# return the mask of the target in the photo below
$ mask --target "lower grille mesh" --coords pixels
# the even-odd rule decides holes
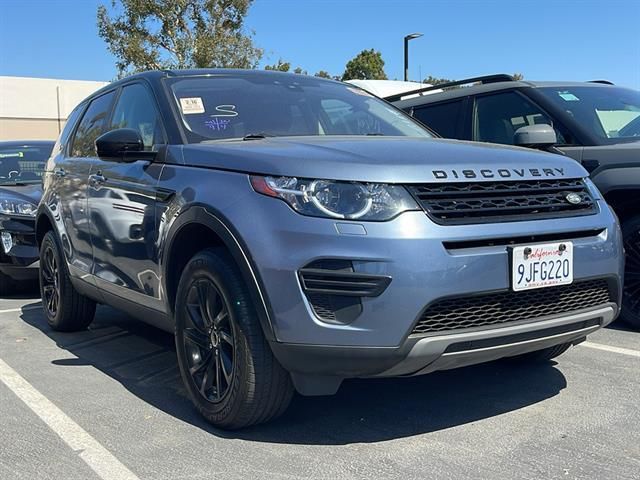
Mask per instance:
[[[437,302],[427,308],[414,328],[412,334],[422,334],[494,325],[531,319],[545,316],[570,312],[601,305],[611,301],[607,280],[600,279],[575,283],[570,285],[519,292],[508,291],[461,298],[449,298]]]

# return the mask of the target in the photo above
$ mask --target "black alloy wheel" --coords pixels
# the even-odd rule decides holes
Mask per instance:
[[[232,387],[236,360],[235,328],[229,314],[230,309],[225,298],[213,282],[208,279],[200,279],[191,286],[188,293],[186,305],[187,309],[186,323],[183,335],[183,341],[188,364],[191,377],[201,396],[208,402],[219,403],[224,399]]]
[[[625,261],[625,272],[622,305],[621,319],[627,323],[640,329],[640,217],[636,217],[625,222],[622,227],[624,246],[626,254]]]
[[[42,298],[44,307],[51,318],[56,317],[60,303],[60,273],[55,254],[51,245],[47,245],[41,258],[41,266]]]

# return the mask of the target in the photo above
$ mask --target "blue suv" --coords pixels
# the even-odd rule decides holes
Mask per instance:
[[[537,361],[556,357],[617,317],[620,302],[623,259],[619,227],[614,216],[580,164],[556,155],[523,149],[435,139],[428,130],[401,111],[354,86],[323,79],[276,72],[221,70],[144,72],[111,84],[84,100],[72,114],[45,169],[44,194],[37,214],[37,237],[40,248],[40,280],[45,316],[53,329],[68,331],[86,328],[93,319],[96,303],[108,304],[175,335],[178,361],[186,389],[198,410],[212,423],[222,428],[239,428],[274,418],[286,409],[295,390],[305,395],[335,394],[344,378],[410,376],[508,357]]]

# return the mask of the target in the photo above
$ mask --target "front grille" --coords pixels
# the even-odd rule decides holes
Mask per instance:
[[[564,217],[586,215],[596,213],[596,206],[582,179],[515,181],[424,184],[407,186],[431,219],[440,224],[468,224]],[[577,193],[582,201],[574,205],[566,199],[569,193]]]
[[[425,334],[504,324],[508,322],[516,322],[553,315],[567,313],[587,308],[597,307],[613,300],[606,279],[579,282],[569,285],[518,292],[507,291],[467,297],[449,298],[438,301],[427,308],[414,328],[411,334]]]

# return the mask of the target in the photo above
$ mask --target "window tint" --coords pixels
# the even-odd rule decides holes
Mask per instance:
[[[463,100],[450,102],[426,106],[414,109],[413,116],[442,136],[446,138],[460,138],[457,134],[457,128],[462,112]]]
[[[554,125],[552,119],[535,105],[520,94],[512,92],[480,97],[476,99],[474,126],[474,139],[480,141],[513,145],[514,134],[517,129],[524,126],[540,124]],[[558,143],[563,144],[567,143],[563,134],[555,127]]]
[[[106,123],[109,112],[115,93],[116,92],[110,92],[95,99],[91,102],[80,123],[74,138],[71,157],[92,157],[96,156],[95,145],[96,138],[106,131]]]
[[[72,132],[83,109],[86,104],[81,104],[76,107],[70,114],[67,119],[65,125],[59,138],[54,149],[56,153],[65,148]]]
[[[166,143],[160,117],[157,110],[154,99],[148,89],[143,84],[135,84],[124,87],[115,107],[110,126],[110,130],[120,128],[127,128],[137,130],[140,134],[144,144],[145,150],[152,150],[154,146]]]

